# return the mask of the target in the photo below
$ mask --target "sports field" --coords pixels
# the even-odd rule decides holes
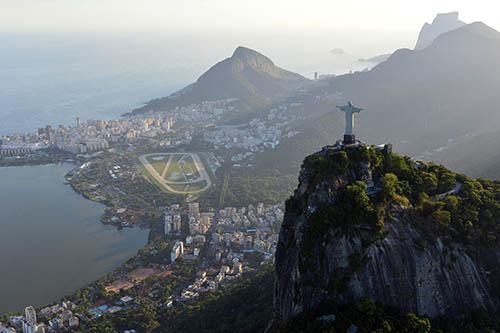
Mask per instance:
[[[203,163],[197,154],[191,153],[154,153],[140,156],[139,160],[148,176],[151,176],[157,184],[167,191],[178,194],[193,194],[202,192],[209,188],[212,184],[209,174],[207,172]]]

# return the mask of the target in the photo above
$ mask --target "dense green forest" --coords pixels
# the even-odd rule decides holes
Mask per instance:
[[[157,332],[177,332],[192,333],[213,332],[228,333],[239,332],[243,333],[262,332],[270,322],[273,316],[272,302],[273,298],[274,271],[272,266],[268,266],[260,272],[230,287],[226,290],[221,290],[207,295],[201,300],[191,304],[187,304],[176,309],[162,318],[162,328]]]
[[[345,176],[352,171],[359,174],[364,165],[370,166],[374,182],[379,191],[374,195],[368,196],[366,185],[363,181],[357,181],[337,191],[337,205],[319,207],[312,218],[316,221],[315,227],[320,228],[335,224],[341,224],[347,221],[353,225],[370,225],[382,232],[385,219],[390,219],[387,208],[401,206],[409,215],[408,221],[432,237],[438,235],[447,240],[480,247],[497,246],[500,241],[500,182],[481,179],[475,180],[464,175],[455,173],[440,165],[418,161],[411,158],[392,153],[386,156],[380,150],[368,147],[362,147],[323,154],[310,155],[304,162],[304,167],[309,170],[311,182],[308,187],[312,188],[325,179]],[[297,209],[296,204],[289,200],[286,208]]]

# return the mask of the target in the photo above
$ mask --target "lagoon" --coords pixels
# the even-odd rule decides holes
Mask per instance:
[[[99,221],[105,207],[100,204],[87,200],[72,190],[70,186],[65,184],[64,176],[73,166],[69,164],[53,165],[0,168],[0,313],[20,310],[29,305],[39,306],[54,301],[90,283],[101,276],[111,271],[132,256],[147,243],[148,231],[136,229],[118,230],[113,227],[104,225]]]

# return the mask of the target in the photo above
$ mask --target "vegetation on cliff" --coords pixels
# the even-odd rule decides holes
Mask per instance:
[[[384,220],[390,217],[388,213],[391,207],[401,206],[412,217],[408,220],[425,233],[434,236],[439,235],[444,239],[468,245],[476,245],[481,247],[498,245],[500,240],[500,182],[481,179],[477,180],[451,171],[440,165],[418,161],[394,153],[385,154],[378,148],[361,146],[362,147],[325,151],[310,156],[304,161],[303,174],[307,179],[308,189],[305,195],[306,202],[298,203],[291,198],[287,201],[287,208],[305,211],[309,208],[311,230],[322,232],[332,226],[356,226],[369,227],[382,233]],[[335,204],[323,204],[329,200],[319,200],[314,196],[322,192],[322,187],[327,187],[330,192],[334,189],[335,193],[325,193],[326,196],[335,197]],[[367,179],[367,173],[371,174],[371,179]],[[319,201],[323,202],[317,207]]]
[[[469,314],[464,322],[457,322],[442,318],[434,320],[424,317],[420,317],[413,313],[402,314],[388,307],[378,304],[367,298],[365,298],[338,308],[326,307],[314,312],[303,313],[276,330],[280,333],[338,333],[342,332],[377,333],[389,333],[393,332],[408,333],[466,333],[495,332],[493,329],[494,325],[485,312],[481,310],[475,311]]]
[[[360,145],[347,147],[327,147],[305,159],[299,178],[299,185],[294,194],[286,203],[286,211],[276,255],[276,311],[280,321],[292,320],[285,331],[306,331],[346,332],[352,324],[363,332],[438,332],[440,328],[445,332],[462,331],[460,326],[455,330],[438,317],[454,318],[459,325],[467,325],[472,318],[480,318],[464,331],[469,332],[484,331],[484,327],[494,327],[488,318],[496,318],[498,300],[499,273],[497,261],[500,237],[500,182],[473,179],[451,171],[440,165],[419,161],[390,152],[390,147],[374,147]],[[359,313],[359,303],[367,296],[378,302],[372,314]],[[317,320],[320,316],[335,314],[336,320]],[[432,317],[432,321],[414,317],[411,312]],[[344,326],[342,316],[350,318]]]

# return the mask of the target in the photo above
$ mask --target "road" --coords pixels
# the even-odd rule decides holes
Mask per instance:
[[[457,181],[455,187],[452,189],[448,191],[437,195],[438,200],[442,199],[449,195],[454,195],[458,194],[461,189],[463,185],[461,182]]]

